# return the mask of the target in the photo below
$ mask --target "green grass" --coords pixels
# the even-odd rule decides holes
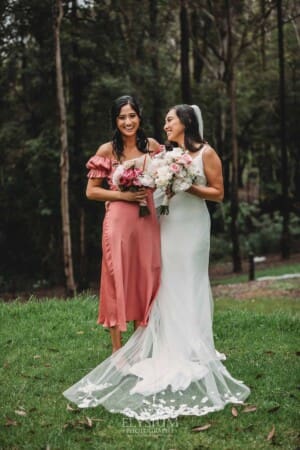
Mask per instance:
[[[236,312],[243,311],[254,313],[261,313],[265,315],[269,314],[273,314],[275,310],[279,313],[299,314],[299,298],[298,300],[286,298],[276,298],[264,297],[254,298],[250,300],[237,301],[233,302],[230,298],[220,298],[215,298],[215,309],[217,312],[230,311]]]
[[[228,358],[225,364],[234,377],[244,380],[252,389],[248,402],[257,407],[256,412],[242,413],[242,406],[236,407],[240,415],[233,417],[230,406],[219,412],[202,417],[181,417],[174,421],[158,424],[154,430],[150,425],[141,425],[134,420],[131,424],[119,414],[112,414],[100,407],[77,411],[67,410],[67,400],[62,396],[62,392],[110,354],[110,343],[109,334],[96,325],[97,297],[85,295],[69,301],[51,299],[40,302],[34,299],[26,303],[14,302],[0,304],[1,341],[0,378],[1,385],[0,422],[0,450],[36,449],[63,450],[138,450],[142,449],[165,450],[208,450],[269,449],[275,446],[284,450],[295,450],[300,444],[297,438],[299,427],[299,352],[299,309],[290,311],[290,302],[279,304],[266,299],[255,300],[269,306],[266,311],[248,307],[251,302],[216,301],[214,330],[217,350],[226,353]],[[211,423],[209,430],[198,433],[192,431],[193,426]],[[273,441],[267,441],[267,437],[274,424],[276,432]],[[88,426],[86,416],[92,420],[92,427]],[[132,425],[130,434],[128,424]]]
[[[259,262],[255,269],[255,280],[259,277],[270,276],[278,276],[286,274],[293,274],[300,273],[300,263],[287,264],[283,264],[279,266],[272,266],[265,268],[259,268]],[[211,281],[212,285],[223,284],[231,284],[240,283],[248,281],[248,273],[244,273],[242,274],[236,274],[225,277],[222,277],[222,279],[211,277]],[[246,267],[243,268],[246,269]]]

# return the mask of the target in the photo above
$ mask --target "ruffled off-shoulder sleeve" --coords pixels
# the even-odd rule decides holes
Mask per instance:
[[[161,145],[158,146],[155,150],[151,152],[151,157],[153,157],[160,153],[164,152],[166,150],[165,146],[161,144]]]
[[[89,159],[86,165],[87,169],[89,169],[89,173],[88,171],[87,176],[89,178],[106,178],[110,172],[111,170],[112,164],[112,160],[109,158],[96,155],[95,155]]]

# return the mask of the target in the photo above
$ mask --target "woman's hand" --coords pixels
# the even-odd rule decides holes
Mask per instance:
[[[142,188],[137,191],[133,192],[129,191],[125,191],[119,192],[120,196],[120,200],[131,202],[140,202],[144,200],[147,196],[147,190],[144,188]]]

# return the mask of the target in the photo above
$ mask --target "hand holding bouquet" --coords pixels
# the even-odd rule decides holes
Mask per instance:
[[[120,191],[128,191],[135,192],[144,187],[155,187],[154,182],[151,176],[150,176],[141,169],[135,166],[135,161],[126,161],[122,164],[118,165],[113,175],[112,180],[113,184],[117,186]],[[147,205],[147,200],[145,199],[139,203],[139,216],[143,217],[150,214],[150,211]]]
[[[185,151],[177,147],[170,151],[164,151],[154,156],[150,168],[150,173],[154,180],[156,188],[163,190],[164,194],[164,198],[162,204],[159,209],[160,214],[169,214],[169,201],[171,195],[189,189],[195,180],[198,174],[198,169],[193,163],[193,158]]]

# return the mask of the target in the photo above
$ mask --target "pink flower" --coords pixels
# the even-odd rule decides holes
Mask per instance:
[[[178,158],[178,163],[181,164],[185,165],[189,165],[191,164],[193,160],[191,156],[189,154],[185,153]]]
[[[179,173],[181,169],[179,165],[176,163],[171,163],[170,165],[170,169],[173,173],[177,174]]]
[[[142,185],[141,181],[139,179],[135,179],[132,181],[132,185],[135,186],[141,187]]]
[[[129,166],[125,167],[124,165],[120,164],[116,169],[113,175],[112,180],[115,185],[122,191],[138,191],[141,187],[145,186],[149,186],[149,179],[148,181],[148,185],[143,183],[144,178],[145,174],[143,172],[140,168],[135,168],[134,165]],[[150,214],[150,211],[147,205],[147,199],[139,202],[139,216],[143,217]]]

